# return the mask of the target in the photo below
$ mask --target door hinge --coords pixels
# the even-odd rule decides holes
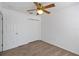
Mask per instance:
[[[3,48],[3,43],[2,46]]]
[[[3,21],[3,16],[2,19]]]

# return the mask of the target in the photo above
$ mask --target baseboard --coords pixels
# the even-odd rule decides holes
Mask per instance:
[[[66,49],[68,48],[63,47],[60,45],[54,42],[52,42],[52,43],[48,41],[42,40],[43,41],[49,44],[54,45],[60,48],[70,52],[75,54],[78,55],[79,55],[79,53],[72,50]]]

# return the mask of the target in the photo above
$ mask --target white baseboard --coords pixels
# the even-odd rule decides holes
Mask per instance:
[[[79,52],[74,51],[64,47],[65,46],[62,46],[54,42],[47,41],[45,40],[41,40],[48,43],[52,45],[54,45],[63,49],[71,52],[72,53],[79,55]]]

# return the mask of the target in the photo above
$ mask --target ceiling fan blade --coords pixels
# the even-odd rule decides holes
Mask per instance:
[[[35,2],[33,3],[37,6],[42,4],[41,3]]]
[[[33,11],[37,9],[29,9],[31,10],[26,10],[29,11]]]
[[[43,10],[45,13],[50,14],[50,12],[46,10]]]
[[[44,9],[51,8],[51,7],[55,7],[55,4],[50,4],[46,6],[44,6]]]
[[[40,4],[37,2],[32,2],[37,6]]]

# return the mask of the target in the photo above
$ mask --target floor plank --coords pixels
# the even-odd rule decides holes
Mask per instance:
[[[60,48],[53,45],[47,43],[40,40],[36,40],[38,41],[31,42],[28,44],[15,48],[10,50],[5,51],[0,55],[5,56],[79,56],[75,54]]]

